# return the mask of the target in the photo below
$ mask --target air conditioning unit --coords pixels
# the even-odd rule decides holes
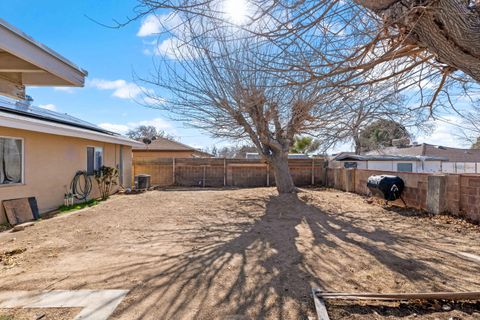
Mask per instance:
[[[145,190],[150,188],[151,184],[151,175],[141,174],[136,176],[135,175],[134,181],[135,189],[138,190]]]

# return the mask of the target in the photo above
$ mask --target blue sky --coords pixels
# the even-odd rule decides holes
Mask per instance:
[[[134,81],[133,73],[147,75],[152,66],[152,46],[151,42],[155,40],[155,36],[148,36],[156,27],[146,19],[135,21],[120,29],[110,29],[93,22],[89,18],[107,24],[112,24],[113,19],[124,21],[127,16],[133,16],[133,9],[136,4],[136,0],[87,0],[75,1],[53,0],[38,1],[32,0],[0,2],[1,17],[42,43],[48,46],[89,72],[86,87],[73,89],[45,88],[29,88],[27,93],[34,98],[34,104],[72,115],[114,131],[124,133],[127,129],[143,124],[151,124],[179,138],[181,142],[202,148],[230,144],[225,141],[214,141],[209,135],[187,127],[184,124],[169,120],[168,116],[160,111],[146,108],[136,102],[140,97],[138,86]],[[429,137],[417,137],[418,141],[457,147],[462,144],[452,133],[452,126],[439,123],[435,131]],[[342,145],[331,151],[347,150],[351,147],[347,145]]]

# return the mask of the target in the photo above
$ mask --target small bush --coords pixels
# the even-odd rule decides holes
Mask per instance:
[[[108,199],[110,195],[112,187],[118,184],[118,178],[119,174],[117,169],[112,167],[102,166],[99,170],[95,170],[94,173],[95,180],[96,180],[98,185],[102,200]]]

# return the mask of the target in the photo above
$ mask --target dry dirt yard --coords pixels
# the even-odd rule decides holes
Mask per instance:
[[[310,289],[315,286],[329,291],[409,292],[434,291],[480,291],[480,228],[452,218],[409,215],[409,211],[387,210],[356,195],[327,190],[304,190],[297,195],[278,196],[273,188],[236,190],[186,190],[152,191],[145,194],[114,196],[111,200],[89,209],[43,221],[18,233],[0,233],[0,252],[26,248],[8,259],[6,265],[0,264],[0,290],[26,290],[129,289],[129,293],[112,315],[112,319],[306,319],[315,315]],[[472,302],[467,307],[444,312],[439,308],[409,309],[404,307],[400,313],[395,307],[330,306],[333,319],[447,319],[454,316],[463,319],[480,319],[480,305]]]

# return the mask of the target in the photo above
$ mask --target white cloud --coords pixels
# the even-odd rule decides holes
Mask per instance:
[[[121,134],[126,134],[130,130],[142,125],[149,126],[153,126],[159,130],[163,130],[170,134],[175,134],[175,130],[169,122],[161,118],[155,118],[153,119],[134,122],[130,122],[125,124],[103,123],[97,124],[102,128],[114,132]]]
[[[416,138],[417,142],[422,143],[426,143],[435,145],[439,145],[449,147],[456,147],[458,148],[469,147],[469,144],[465,141],[461,139],[459,132],[459,128],[462,124],[462,120],[456,116],[446,116],[439,120],[433,122],[436,126],[432,133],[429,135],[423,135]]]
[[[43,104],[39,105],[39,107],[47,110],[53,111],[57,111],[57,107],[53,104]]]
[[[151,35],[159,34],[162,29],[162,25],[158,15],[150,14],[141,22],[141,26],[138,32],[137,31],[137,36],[142,37],[153,36]]]
[[[169,30],[170,37],[148,41],[144,41],[144,43],[147,47],[142,50],[145,55],[150,55],[165,56],[170,59],[192,59],[192,54],[191,50],[188,50],[188,45],[179,40],[184,39],[185,35],[190,32],[187,26],[182,21],[180,17],[173,13],[160,15],[149,14],[143,21],[137,35],[140,37],[158,36],[163,31]]]
[[[130,128],[126,125],[118,124],[106,123],[102,123],[97,126],[109,131],[114,132],[121,134],[125,134]]]
[[[122,79],[114,80],[108,80],[95,78],[91,80],[87,81],[87,86],[101,90],[105,90],[112,91],[112,96],[117,98],[124,99],[130,99],[135,100],[140,103],[152,106],[153,105],[159,105],[164,103],[166,101],[164,99],[156,95],[154,90],[143,87],[136,84],[132,82],[128,82]]]
[[[54,87],[53,89],[56,91],[64,92],[66,93],[73,94],[75,91],[75,89],[71,87]]]
[[[87,86],[96,88],[100,90],[109,90],[113,91],[112,96],[122,99],[135,99],[143,93],[148,92],[148,90],[134,83],[125,81],[124,79],[115,80],[93,79],[88,81],[87,82]]]
[[[137,36],[142,37],[157,36],[163,31],[167,29],[170,30],[177,29],[181,24],[181,20],[179,16],[173,13],[167,14],[151,14],[147,16],[142,20],[140,28],[138,32],[137,31]]]

